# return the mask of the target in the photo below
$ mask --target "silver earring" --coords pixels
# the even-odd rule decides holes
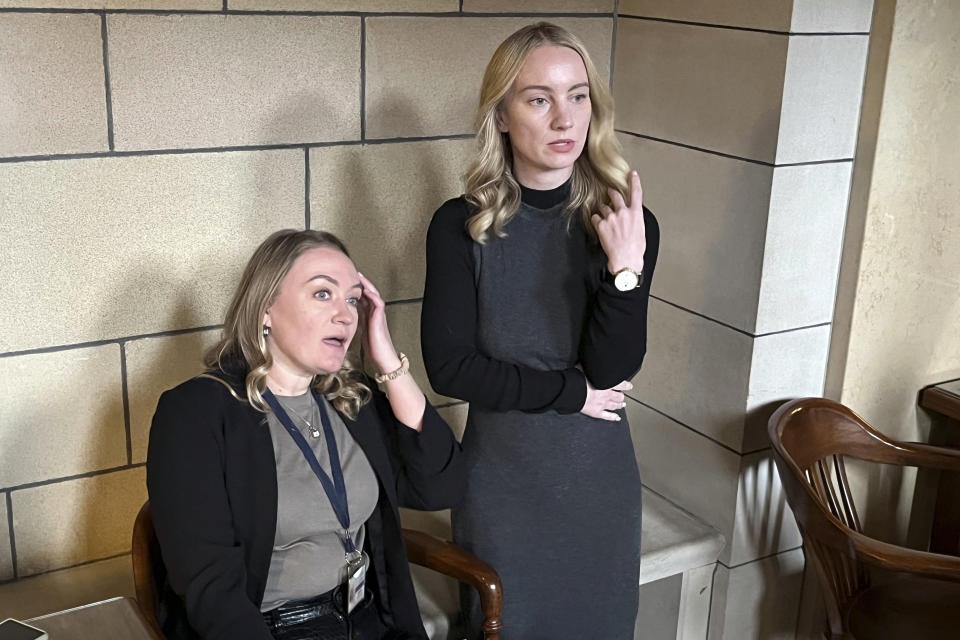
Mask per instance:
[[[270,335],[271,331],[270,327],[265,325],[263,328],[263,335],[264,337],[268,337]]]

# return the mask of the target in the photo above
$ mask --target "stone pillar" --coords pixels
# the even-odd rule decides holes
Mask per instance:
[[[644,484],[720,530],[728,540],[714,575],[709,638],[794,638],[803,569],[800,537],[777,478],[766,434],[766,417],[787,398],[822,394],[858,124],[872,8],[872,0],[742,2],[623,0],[619,3],[613,82],[618,111],[617,128],[629,162],[641,171],[645,202],[659,218],[662,240],[650,307],[648,355],[628,405]]]

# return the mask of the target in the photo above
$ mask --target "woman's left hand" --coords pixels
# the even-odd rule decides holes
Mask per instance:
[[[385,311],[385,303],[379,292],[370,280],[361,273],[360,278],[363,287],[362,306],[363,346],[366,356],[371,359],[377,370],[384,372],[394,371],[400,367],[401,363],[390,334]]]
[[[629,207],[618,190],[607,189],[613,207],[601,205],[600,210],[602,214],[593,214],[592,220],[602,247],[608,259],[607,268],[612,275],[625,268],[629,268],[638,273],[643,269],[643,258],[646,246],[646,240],[642,201],[642,189],[638,173],[634,170],[629,175],[630,199]]]

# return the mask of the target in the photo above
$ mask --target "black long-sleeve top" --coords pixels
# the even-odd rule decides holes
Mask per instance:
[[[484,408],[501,411],[516,410],[535,412],[554,410],[560,413],[576,413],[583,407],[586,397],[584,373],[596,389],[606,389],[632,377],[639,370],[646,352],[646,334],[648,298],[659,249],[659,228],[656,218],[647,208],[643,208],[646,237],[642,285],[628,293],[617,290],[607,272],[607,259],[599,245],[584,253],[582,268],[588,274],[593,294],[586,316],[579,349],[579,363],[582,369],[542,370],[490,357],[477,347],[477,295],[473,241],[464,225],[474,212],[463,196],[446,202],[435,212],[427,234],[427,270],[422,310],[421,339],[424,361],[432,386],[441,394],[462,399]],[[553,190],[543,191],[522,188],[522,202],[535,208],[547,209],[567,199],[570,185],[566,184]]]

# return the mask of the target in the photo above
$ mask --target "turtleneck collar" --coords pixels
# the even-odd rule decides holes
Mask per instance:
[[[520,184],[521,192],[521,201],[528,206],[538,209],[549,209],[558,205],[567,199],[570,191],[570,186],[571,180],[569,179],[556,188],[547,190],[540,190],[532,189]]]

